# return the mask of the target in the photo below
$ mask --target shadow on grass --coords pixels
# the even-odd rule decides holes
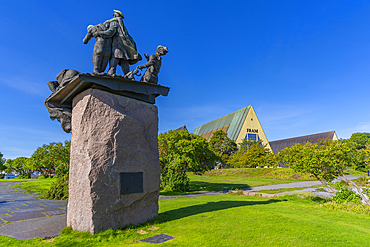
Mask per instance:
[[[183,218],[194,215],[209,212],[238,207],[247,206],[260,205],[281,202],[281,200],[272,199],[265,201],[226,201],[210,202],[203,204],[180,208],[160,213],[156,221],[162,223]]]
[[[194,182],[190,182],[190,190],[195,191],[220,191],[224,190],[237,189],[247,188],[251,187],[247,184],[245,183],[236,184],[224,183],[214,183],[208,182],[192,181]]]
[[[223,183],[199,182],[201,181],[191,181],[189,187],[189,191],[185,192],[160,192],[160,195],[166,196],[169,195],[179,195],[193,193],[197,192],[212,191],[220,191],[240,189],[248,188],[250,187],[248,184],[244,183],[237,184]]]

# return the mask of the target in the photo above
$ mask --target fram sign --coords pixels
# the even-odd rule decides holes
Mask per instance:
[[[247,132],[248,134],[248,132],[251,133],[258,133],[258,129],[249,129],[248,127]]]

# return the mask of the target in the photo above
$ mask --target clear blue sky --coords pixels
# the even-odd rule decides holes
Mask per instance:
[[[335,130],[340,138],[349,138],[353,132],[370,132],[370,96],[370,1],[203,1],[160,1],[10,1],[0,0],[1,37],[0,44],[0,149],[5,158],[28,157],[40,146],[52,142],[69,140],[72,135],[64,133],[57,121],[51,121],[43,102],[50,93],[46,83],[55,79],[56,75],[65,68],[75,69],[81,72],[92,72],[92,51],[94,42],[84,45],[82,41],[88,25],[101,23],[112,17],[113,9],[121,10],[125,16],[125,25],[137,44],[139,53],[154,53],[158,44],[168,46],[170,52],[164,57],[159,83],[171,88],[169,96],[156,98],[160,116],[159,131],[163,132],[186,125],[191,132],[198,126],[249,105],[253,105],[269,141],[303,135]]]

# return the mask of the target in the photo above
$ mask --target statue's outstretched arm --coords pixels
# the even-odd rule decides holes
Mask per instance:
[[[91,33],[92,32],[87,32],[87,33],[84,39],[83,38],[83,43],[86,44],[87,44],[89,40],[93,37]]]
[[[147,68],[153,65],[154,65],[155,60],[155,56],[153,55],[151,55],[148,62],[143,65],[140,65],[136,67],[140,69],[144,68]]]

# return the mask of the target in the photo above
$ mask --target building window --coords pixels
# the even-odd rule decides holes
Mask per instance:
[[[258,135],[256,134],[247,134],[245,137],[245,139],[255,141],[259,141],[260,139]]]

